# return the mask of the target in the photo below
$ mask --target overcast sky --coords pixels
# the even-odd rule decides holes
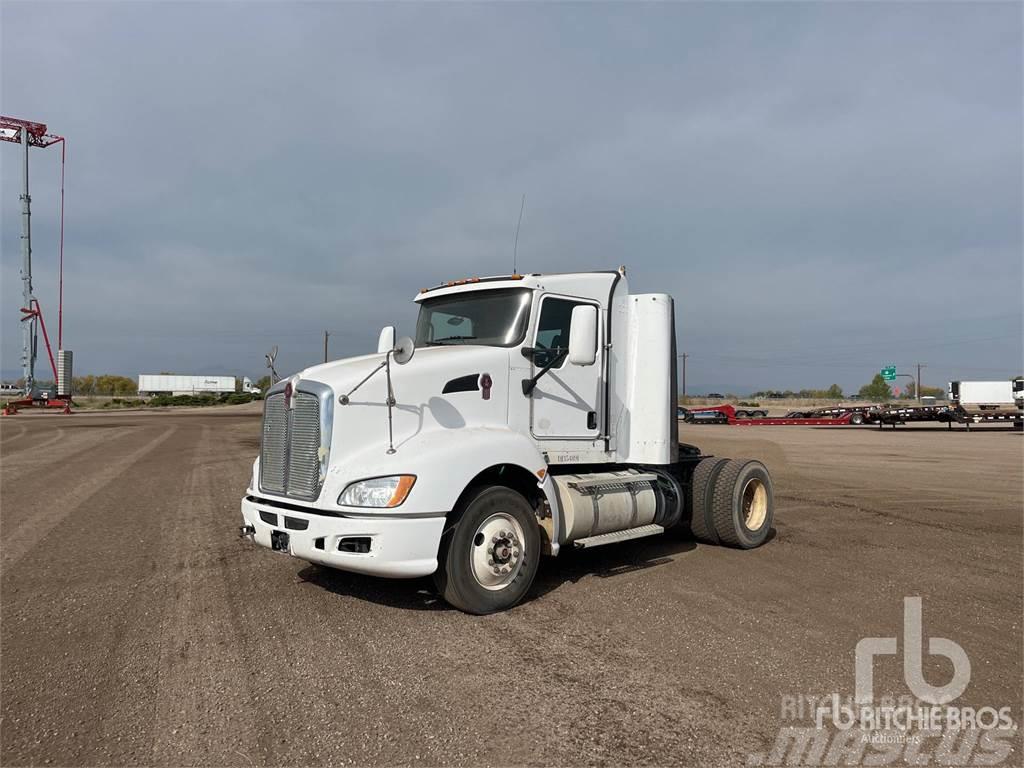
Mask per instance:
[[[458,276],[509,273],[520,197],[527,195],[519,246],[520,272],[627,267],[633,291],[668,291],[676,297],[679,350],[689,352],[689,392],[862,385],[881,365],[926,362],[925,383],[1007,377],[1022,370],[1022,4],[1018,3],[607,4],[73,3],[2,3],[1,113],[42,122],[67,139],[65,346],[74,350],[76,373],[264,373],[263,353],[277,343],[282,374],[318,362],[327,328],[333,357],[371,352],[382,324],[412,332],[416,290]],[[4,143],[2,161],[2,372],[20,375],[19,149]],[[36,290],[55,333],[59,149],[32,151]]]

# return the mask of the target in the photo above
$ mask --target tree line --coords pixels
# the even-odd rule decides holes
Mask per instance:
[[[750,396],[754,398],[770,398],[772,397],[790,399],[833,399],[840,400],[844,398],[843,389],[837,384],[833,384],[826,389],[802,389],[798,391],[790,390],[771,390],[754,392]]]
[[[861,399],[879,401],[883,402],[896,399],[896,395],[888,382],[878,372],[873,378],[871,382],[861,387],[858,394]],[[910,400],[917,398],[916,383],[912,381],[903,387],[899,395],[899,399]],[[945,391],[940,387],[921,386],[921,395],[939,398],[945,396]]]
[[[842,400],[846,397],[841,386],[833,384],[826,389],[776,390],[757,391],[751,394],[751,398],[820,399]],[[878,373],[873,378],[871,382],[861,387],[857,393],[858,399],[876,401],[886,401],[897,399],[897,395],[886,380]],[[912,400],[917,398],[915,382],[910,382],[901,389],[898,399]],[[944,397],[945,392],[941,387],[922,386],[922,396]]]

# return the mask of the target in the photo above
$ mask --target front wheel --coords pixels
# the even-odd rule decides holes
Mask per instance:
[[[533,509],[521,494],[503,486],[488,486],[475,490],[460,506],[456,513],[454,526],[443,534],[438,566],[434,579],[439,593],[452,606],[472,614],[486,614],[510,608],[520,602],[529,589],[538,569],[540,552],[540,536]]]

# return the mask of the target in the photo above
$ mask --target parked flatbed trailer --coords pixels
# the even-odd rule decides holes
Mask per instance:
[[[881,406],[873,408],[867,415],[869,423],[877,423],[880,429],[887,424],[895,428],[898,424],[905,424],[909,422],[948,421],[953,418],[951,410],[948,406]]]
[[[807,417],[773,417],[743,418],[737,417],[735,407],[726,404],[719,406],[712,406],[692,410],[704,412],[716,412],[724,415],[729,425],[746,426],[791,425],[816,426],[844,426],[849,425],[853,414],[849,413],[833,416]],[[692,423],[701,423],[699,420]]]
[[[849,424],[858,425],[873,423],[873,413],[880,406],[873,404],[852,406],[836,406],[816,408],[808,411],[790,411],[785,418],[811,418],[840,417],[846,415],[850,415]]]
[[[870,423],[877,423],[880,429],[887,425],[894,428],[898,425],[910,423],[933,422],[946,423],[950,430],[954,423],[964,424],[969,431],[971,424],[988,423],[1011,423],[1019,429],[1024,421],[1024,412],[1003,410],[969,410],[956,406],[908,406],[900,407],[888,406],[876,408],[866,416]]]
[[[953,422],[963,424],[968,432],[973,424],[990,423],[1010,423],[1017,429],[1024,429],[1024,410],[1019,410],[1015,413],[1011,411],[988,411],[982,410],[970,411],[957,408],[950,411],[950,418],[946,419],[948,428],[952,429]]]

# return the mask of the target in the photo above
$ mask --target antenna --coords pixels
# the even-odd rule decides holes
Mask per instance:
[[[521,201],[521,207],[515,233],[514,246],[514,255],[513,274],[518,274],[517,269],[517,250],[519,233],[525,204],[525,193],[523,193]]]
[[[265,355],[266,359],[266,367],[271,370],[271,386],[277,383],[279,378],[275,368],[275,362],[278,351],[277,345],[275,345],[269,354]]]

